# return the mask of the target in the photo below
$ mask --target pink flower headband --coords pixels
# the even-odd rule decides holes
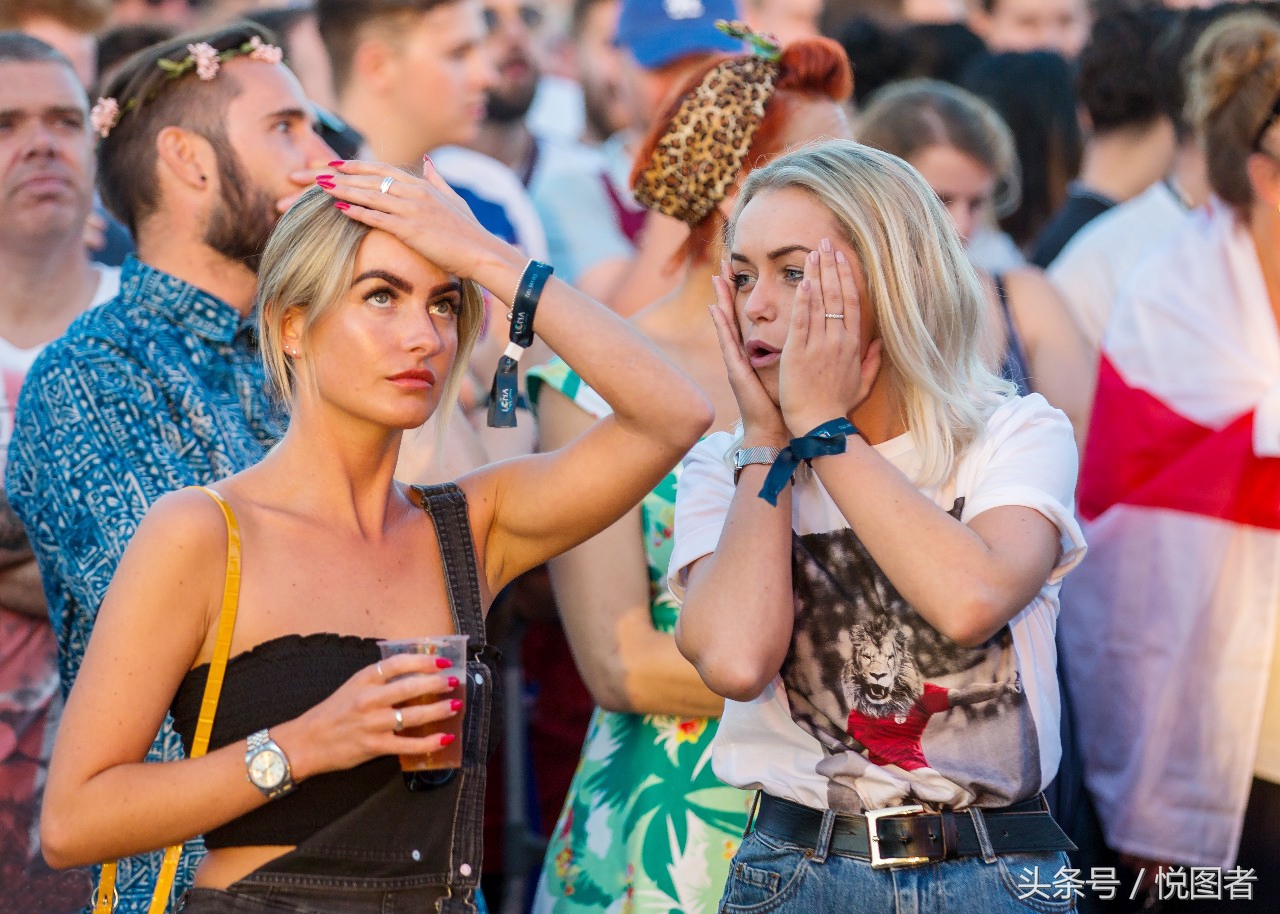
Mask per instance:
[[[256,35],[249,40],[237,47],[220,52],[208,43],[203,42],[187,45],[188,54],[181,62],[163,58],[157,61],[157,66],[166,72],[170,80],[178,79],[193,70],[201,81],[212,81],[216,76],[222,63],[238,56],[246,56],[252,59],[271,64],[280,63],[283,59],[283,51],[278,47],[264,42]],[[134,97],[127,100],[123,105],[113,98],[99,98],[90,113],[90,122],[93,129],[104,140],[118,123],[122,115],[137,108],[154,97],[153,93],[144,99]]]

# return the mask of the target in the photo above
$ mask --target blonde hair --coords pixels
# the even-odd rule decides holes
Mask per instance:
[[[332,205],[332,200],[321,188],[311,188],[283,215],[270,236],[260,260],[256,301],[261,352],[272,387],[286,406],[293,404],[297,383],[296,366],[284,352],[282,336],[285,317],[292,308],[302,312],[301,340],[304,344],[311,329],[342,299],[351,286],[359,246],[372,229],[344,215]],[[462,309],[458,319],[458,348],[443,389],[443,396],[436,410],[446,416],[452,410],[483,320],[484,306],[480,288],[470,281],[462,282]]]
[[[1280,25],[1270,16],[1255,10],[1228,15],[1211,25],[1196,43],[1188,65],[1187,117],[1204,144],[1209,182],[1215,194],[1243,215],[1252,204],[1255,196],[1246,171],[1246,161],[1254,151],[1254,140],[1267,122],[1280,91]]]
[[[865,276],[867,295],[881,334],[884,361],[903,403],[905,422],[920,450],[922,462],[917,485],[938,485],[950,477],[959,458],[980,435],[992,410],[1016,392],[1013,385],[990,371],[981,355],[990,326],[985,295],[951,220],[936,195],[914,169],[898,157],[852,141],[826,141],[792,152],[751,173],[744,184],[729,225],[729,245],[742,211],[755,197],[770,191],[792,188],[807,192],[832,213],[841,226]]]
[[[974,94],[951,84],[929,79],[914,79],[890,85],[876,93],[858,119],[856,132],[858,141],[909,161],[927,148],[938,146],[953,148],[981,163],[997,180],[991,206],[1000,218],[1016,210],[1020,201],[1021,173],[1015,142],[1010,129],[993,107]]]

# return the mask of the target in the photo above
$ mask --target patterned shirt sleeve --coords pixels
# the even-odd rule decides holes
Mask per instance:
[[[22,388],[5,483],[12,503],[27,529],[39,561],[60,650],[64,687],[75,676],[100,604],[123,552],[150,504],[165,493],[197,481],[182,458],[183,442],[168,405],[153,379],[124,354],[105,347],[66,347],[55,344],[38,359]]]

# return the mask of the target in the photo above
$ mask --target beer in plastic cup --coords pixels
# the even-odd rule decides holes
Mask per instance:
[[[378,644],[383,658],[405,653],[426,654],[448,659],[452,666],[441,673],[456,676],[459,681],[458,687],[442,694],[426,694],[399,705],[403,707],[456,699],[464,701],[464,707],[453,716],[418,727],[406,727],[400,732],[406,736],[420,737],[441,733],[452,734],[455,738],[452,743],[426,755],[399,755],[400,765],[403,772],[444,770],[460,768],[462,763],[463,724],[466,707],[466,635],[443,636],[396,640],[381,640]]]

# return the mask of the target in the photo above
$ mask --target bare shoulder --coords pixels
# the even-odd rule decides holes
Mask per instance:
[[[227,525],[219,505],[205,493],[190,487],[164,496],[152,505],[128,545],[105,596],[95,629],[103,628],[129,638],[163,623],[169,644],[189,667],[194,662],[208,633],[213,627],[220,607],[228,545]]]
[[[189,487],[168,494],[157,500],[147,512],[130,544],[130,550],[135,552],[144,545],[153,561],[162,559],[182,564],[207,561],[211,555],[225,555],[228,540],[227,521],[219,504],[206,492],[196,487]]]

